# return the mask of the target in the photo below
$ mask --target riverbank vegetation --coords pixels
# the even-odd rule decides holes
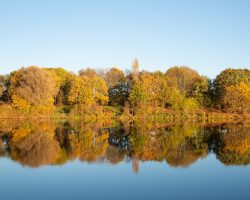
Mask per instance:
[[[151,120],[198,119],[223,119],[246,118],[250,112],[250,70],[246,69],[226,69],[219,74],[214,80],[200,74],[191,68],[184,66],[176,66],[169,69],[165,72],[156,71],[150,72],[139,69],[139,62],[136,58],[132,64],[132,69],[125,71],[115,67],[105,70],[96,70],[88,68],[80,70],[78,74],[69,72],[62,68],[41,68],[32,66],[14,71],[7,75],[0,75],[0,118],[82,118],[91,120],[101,118],[108,118],[135,119],[146,118]]]

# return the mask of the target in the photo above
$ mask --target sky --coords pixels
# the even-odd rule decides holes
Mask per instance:
[[[175,65],[191,67],[203,75],[213,78],[225,68],[250,68],[250,0],[244,0],[122,0],[12,0],[0,0],[0,74],[5,74],[22,67],[32,66],[49,67],[62,67],[70,71],[77,72],[82,68],[103,68],[118,67],[122,69],[130,69],[134,58],[138,58],[140,62],[140,69],[151,71],[159,70],[163,72]]]

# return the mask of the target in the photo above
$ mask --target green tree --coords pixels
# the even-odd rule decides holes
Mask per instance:
[[[139,105],[144,102],[145,98],[145,95],[143,90],[141,86],[138,82],[135,82],[132,87],[130,92],[129,101],[132,107],[132,108],[136,108]]]
[[[0,100],[6,102],[10,103],[8,102],[10,102],[10,98],[7,92],[8,87],[9,89],[10,83],[10,74],[6,75],[0,75]]]
[[[194,82],[192,90],[191,89],[190,94],[189,96],[193,97],[199,104],[200,106],[205,107],[209,107],[211,104],[210,89],[210,85],[208,77],[200,76]]]
[[[106,82],[108,87],[108,91],[110,103],[112,105],[124,105],[125,102],[128,97],[128,91],[126,87],[127,85],[126,79],[125,75],[123,71],[117,68],[112,68],[106,73],[105,80]]]

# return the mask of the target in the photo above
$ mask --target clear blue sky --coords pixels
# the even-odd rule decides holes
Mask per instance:
[[[141,64],[141,68],[151,71],[160,70],[164,72],[173,65],[187,65],[208,76],[213,77],[226,67],[241,68],[250,68],[250,0],[244,0],[112,0],[10,0],[0,0],[0,74],[4,74],[23,66],[35,65],[45,67],[62,67],[75,72],[82,68],[90,67],[97,68],[106,68],[116,66],[125,69],[130,68],[133,59],[138,58]]]

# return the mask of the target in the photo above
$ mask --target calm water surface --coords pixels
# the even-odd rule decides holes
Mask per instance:
[[[116,122],[106,122],[90,124],[79,122],[17,121],[0,121],[0,156],[0,180],[1,193],[0,199],[85,199],[214,199],[250,199],[250,164],[250,125],[246,123],[230,124],[173,124],[131,123],[123,124]]]

